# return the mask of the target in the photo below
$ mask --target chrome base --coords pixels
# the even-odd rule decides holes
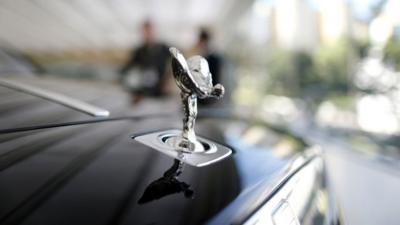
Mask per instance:
[[[156,132],[132,137],[134,139],[143,144],[152,148],[169,156],[177,159],[183,162],[193,166],[200,167],[212,164],[225,158],[231,154],[232,150],[224,146],[209,140],[197,136],[198,143],[196,143],[202,151],[195,151],[183,150],[176,147],[176,143],[179,142],[181,133],[183,131],[177,130],[167,130],[165,131]]]

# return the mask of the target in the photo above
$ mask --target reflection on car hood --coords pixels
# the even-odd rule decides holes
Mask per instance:
[[[201,224],[209,220],[234,201],[237,197],[257,188],[258,185],[266,180],[274,180],[283,173],[288,164],[288,160],[278,158],[266,150],[246,148],[233,146],[235,153],[230,157],[213,165],[200,168],[184,165],[179,175],[165,175],[174,164],[174,160],[131,139],[129,135],[149,129],[160,129],[174,127],[180,124],[179,120],[148,119],[138,122],[119,121],[48,129],[0,135],[0,199],[0,222],[22,222],[26,224],[102,224],[106,223],[137,224]],[[153,199],[140,201],[152,185]],[[200,130],[199,135],[210,135],[217,137],[214,130]],[[171,193],[159,193],[165,191],[172,190]]]
[[[137,121],[127,120],[94,123],[1,134],[0,141],[0,224],[189,224],[201,224],[212,221],[218,215],[223,215],[227,222],[238,215],[237,211],[227,212],[232,206],[240,204],[244,206],[254,198],[253,194],[259,193],[266,188],[265,184],[274,186],[281,175],[288,172],[292,156],[280,157],[274,153],[274,145],[267,147],[249,145],[242,137],[240,131],[236,137],[227,132],[235,120],[212,119],[199,119],[197,134],[212,139],[222,144],[231,146],[234,151],[233,155],[217,163],[201,168],[176,163],[172,158],[151,149],[133,140],[131,136],[138,133],[181,127],[181,120],[178,116],[166,118],[148,118]],[[15,117],[16,121],[26,118],[42,123],[38,114],[34,115],[20,113],[17,108],[9,110],[18,112]],[[58,112],[53,115],[61,120],[65,120],[65,114]],[[33,108],[40,107],[32,103]]]

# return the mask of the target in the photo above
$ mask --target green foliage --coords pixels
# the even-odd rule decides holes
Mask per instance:
[[[395,66],[396,70],[400,70],[400,41],[395,39],[396,38],[393,38],[389,40],[384,49],[384,53],[385,57],[386,60],[392,62]]]
[[[267,69],[269,76],[268,82],[266,90],[268,93],[281,95],[292,96],[310,99],[315,102],[319,102],[328,96],[348,93],[350,85],[349,82],[349,77],[352,66],[354,66],[353,57],[354,53],[362,54],[362,49],[354,47],[346,41],[340,41],[334,45],[322,47],[313,54],[302,52],[292,52],[281,50],[274,51],[268,60]]]
[[[347,92],[349,88],[349,77],[351,72],[352,60],[352,50],[348,42],[341,41],[333,45],[321,48],[314,56],[315,62],[316,76],[317,74],[320,85],[324,85],[329,92]]]
[[[272,53],[269,59],[267,66],[267,72],[268,70],[269,77],[266,90],[270,93],[280,95],[294,96],[299,93],[297,93],[297,84],[295,81],[296,76],[291,57],[291,53],[283,50],[277,50]]]
[[[338,94],[340,95],[332,95],[330,96],[326,99],[325,100],[330,102],[336,106],[338,108],[345,110],[355,111],[356,101],[357,103],[357,97],[353,95],[342,95]]]

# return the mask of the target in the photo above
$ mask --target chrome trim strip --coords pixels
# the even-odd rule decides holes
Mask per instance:
[[[0,78],[0,86],[12,89],[23,92],[57,103],[76,110],[87,114],[96,117],[107,117],[110,115],[109,111],[92,105],[77,99],[72,98],[61,94],[46,90],[36,87],[24,84],[8,79]]]

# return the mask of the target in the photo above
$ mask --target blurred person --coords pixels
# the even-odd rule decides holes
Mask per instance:
[[[121,68],[120,72],[123,85],[132,93],[132,101],[134,104],[140,102],[144,96],[161,96],[164,94],[165,76],[168,60],[169,62],[170,54],[167,45],[161,42],[157,42],[155,37],[153,25],[150,21],[145,21],[142,25],[141,29],[142,35],[142,44],[141,44],[133,50],[129,59],[125,65]]]
[[[200,28],[198,35],[197,43],[195,44],[194,48],[190,51],[190,55],[200,55],[202,56],[208,61],[209,67],[213,77],[213,83],[215,84],[220,82],[221,78],[222,57],[211,47],[212,36],[209,30],[205,28]]]
[[[199,30],[197,42],[192,50],[191,50],[189,55],[200,55],[204,57],[208,62],[210,71],[212,75],[213,84],[221,83],[222,77],[222,68],[223,60],[222,56],[218,54],[216,50],[211,47],[212,36],[209,30],[203,27]],[[200,99],[199,102],[201,104],[210,104],[216,102],[214,99],[208,99],[204,100]]]

